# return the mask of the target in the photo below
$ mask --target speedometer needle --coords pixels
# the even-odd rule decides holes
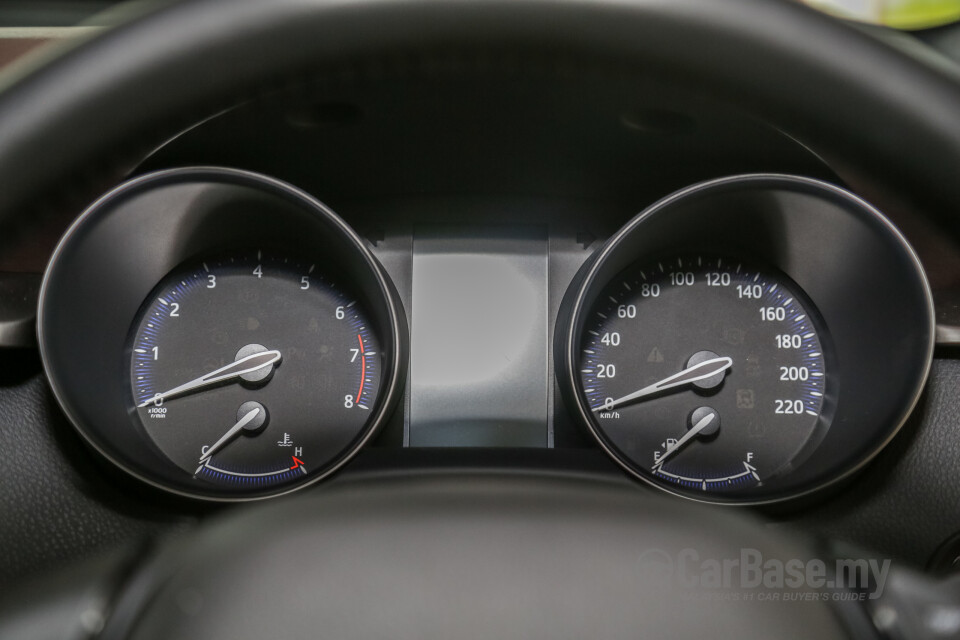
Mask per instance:
[[[627,395],[609,402],[606,402],[592,410],[597,411],[609,411],[622,404],[647,397],[664,391],[700,381],[705,380],[725,371],[731,367],[733,363],[732,359],[728,357],[717,357],[698,363],[653,384]]]
[[[717,416],[716,412],[712,412],[702,418],[679,439],[673,446],[668,449],[661,455],[652,469],[655,470],[662,466],[665,460],[681,448],[693,438],[710,426]]]
[[[281,360],[281,353],[276,350],[268,350],[249,355],[216,370],[164,392],[155,394],[156,395],[136,406],[140,408],[200,388],[243,376],[273,365]]]

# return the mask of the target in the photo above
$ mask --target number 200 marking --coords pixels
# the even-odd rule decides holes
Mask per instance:
[[[793,366],[780,366],[780,381],[805,381],[809,379],[810,375],[808,367],[803,366],[799,367]]]

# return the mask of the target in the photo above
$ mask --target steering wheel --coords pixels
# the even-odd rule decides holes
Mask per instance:
[[[950,211],[960,203],[960,84],[953,68],[784,0],[712,0],[191,0],[125,10],[119,27],[73,46],[30,73],[8,79],[0,108],[0,228],[28,224],[33,207],[47,194],[98,168],[124,166],[193,122],[281,87],[374,60],[453,60],[467,52],[558,60],[586,60],[615,69],[649,72],[730,103],[773,124],[862,180],[934,211]],[[628,484],[587,477],[524,477],[460,471],[419,478],[370,478],[218,517],[192,535],[129,554],[42,586],[46,599],[4,611],[5,625],[25,638],[74,625],[105,638],[203,637],[210,638],[341,636],[366,637],[559,637],[663,635],[846,637],[866,621],[838,609],[813,588],[803,603],[721,600],[702,580],[680,586],[667,576],[690,549],[700,558],[736,558],[746,548],[770,558],[810,558],[812,550],[739,515],[649,497]],[[941,223],[960,233],[960,223],[945,213]]]

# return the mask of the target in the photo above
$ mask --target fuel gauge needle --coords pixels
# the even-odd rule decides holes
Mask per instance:
[[[716,412],[712,412],[702,418],[691,428],[687,432],[684,436],[677,440],[675,444],[664,452],[653,466],[651,470],[655,471],[661,467],[668,457],[669,457],[686,445],[691,439],[695,437],[710,426],[717,416]]]

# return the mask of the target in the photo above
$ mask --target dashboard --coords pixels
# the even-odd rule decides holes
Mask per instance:
[[[267,83],[244,85],[220,102],[202,101],[165,119],[146,115],[133,133],[83,170],[63,177],[0,242],[0,407],[1,539],[11,552],[0,557],[0,584],[9,585],[146,540],[175,539],[259,501],[277,505],[377,480],[462,474],[588,478],[677,504],[700,503],[761,520],[765,529],[842,542],[934,575],[950,574],[960,555],[960,436],[956,431],[960,297],[960,253],[952,210],[941,194],[908,192],[861,156],[852,161],[836,132],[785,119],[666,68],[631,65],[605,51],[558,48],[552,40],[487,47],[440,40],[424,50],[368,51],[329,62],[290,67]],[[241,63],[256,67],[254,46]]]

